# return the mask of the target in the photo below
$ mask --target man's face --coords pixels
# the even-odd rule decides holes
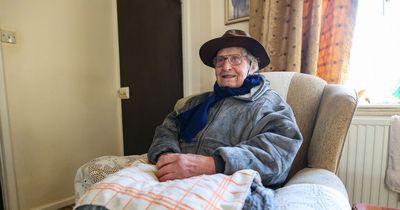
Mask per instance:
[[[215,73],[217,84],[221,87],[225,87],[236,88],[241,87],[244,81],[248,74],[253,73],[250,70],[250,65],[248,59],[243,55],[244,49],[240,47],[227,47],[229,48],[224,48],[218,51],[216,58],[214,60],[215,69]]]

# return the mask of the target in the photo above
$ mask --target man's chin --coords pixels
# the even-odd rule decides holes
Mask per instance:
[[[235,83],[222,83],[218,85],[221,87],[226,88],[236,88],[239,86]]]

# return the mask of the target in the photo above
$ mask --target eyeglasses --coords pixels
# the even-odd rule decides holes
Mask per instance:
[[[228,61],[231,65],[236,66],[240,65],[242,63],[242,59],[243,55],[237,54],[231,54],[233,55],[218,56],[214,57],[213,62],[214,66],[216,67],[220,67],[224,65],[225,61],[225,60],[229,60]]]

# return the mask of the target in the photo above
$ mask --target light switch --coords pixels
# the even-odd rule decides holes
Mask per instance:
[[[12,44],[16,44],[16,39],[15,32],[7,31],[0,31],[1,37],[1,42],[6,43]]]
[[[122,99],[129,99],[130,95],[129,97],[129,87],[121,87],[118,91],[119,97]]]

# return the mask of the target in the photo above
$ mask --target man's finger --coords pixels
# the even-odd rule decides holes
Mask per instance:
[[[164,181],[176,179],[177,174],[176,171],[172,165],[173,164],[169,164],[159,169],[155,174],[159,181]]]
[[[176,179],[173,177],[175,177],[173,173],[169,173],[167,174],[162,175],[164,176],[158,177],[158,180],[161,182],[172,180]]]
[[[165,154],[160,156],[158,162],[156,164],[156,168],[159,169],[175,161],[177,156],[173,154]]]
[[[158,178],[160,182],[162,182],[172,180],[173,180],[179,179],[186,178],[181,176],[177,173],[173,172],[169,173],[168,173]]]
[[[158,169],[155,174],[157,177],[158,178],[159,178],[169,173],[170,173],[168,166],[164,166],[164,167]]]

